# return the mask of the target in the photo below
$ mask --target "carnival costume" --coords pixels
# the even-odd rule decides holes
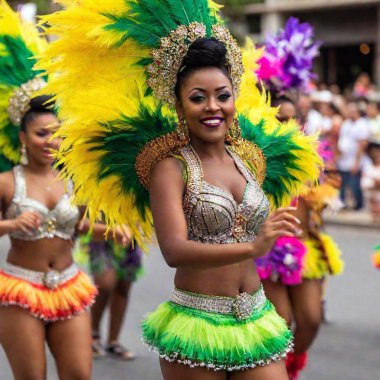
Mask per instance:
[[[118,280],[125,280],[129,282],[136,282],[143,272],[142,263],[142,251],[136,242],[134,242],[128,247],[124,247],[116,243],[112,240],[99,242],[94,242],[92,239],[91,234],[87,234],[79,239],[77,248],[74,253],[75,261],[88,266],[90,271],[93,275],[97,275],[111,269],[114,270],[117,276]]]
[[[29,104],[32,96],[46,84],[43,80],[36,77],[37,73],[32,70],[35,61],[31,58],[45,46],[45,41],[39,38],[37,30],[30,25],[21,23],[18,15],[12,11],[6,3],[1,0],[0,7],[0,134],[0,147],[4,160],[0,162],[8,164],[0,167],[1,172],[13,166],[15,185],[15,191],[12,201],[5,214],[5,219],[15,219],[26,211],[34,211],[41,215],[41,224],[39,228],[28,232],[16,231],[9,234],[10,238],[25,241],[33,241],[58,237],[65,240],[72,240],[79,214],[78,209],[70,204],[72,189],[69,182],[67,191],[52,210],[35,200],[28,197],[23,165],[16,165],[20,159],[20,146],[18,135],[22,118],[30,109]],[[0,271],[0,306],[18,306],[28,310],[31,314],[47,323],[72,317],[92,304],[97,291],[88,277],[73,264],[61,272],[53,270],[43,273],[6,263]]]
[[[132,230],[135,238],[140,242],[151,237],[152,225],[148,189],[151,168],[161,159],[171,156],[177,157],[185,163],[186,193],[183,203],[190,239],[200,242],[223,244],[254,240],[269,211],[269,200],[273,208],[288,204],[293,196],[302,191],[305,181],[318,179],[320,159],[316,152],[314,137],[304,137],[294,121],[281,126],[275,117],[277,111],[268,105],[266,95],[259,92],[254,71],[258,54],[250,42],[243,53],[223,24],[218,12],[219,7],[211,1],[168,0],[116,1],[61,1],[65,9],[44,19],[51,26],[45,30],[59,37],[47,50],[38,66],[49,74],[49,83],[46,91],[55,95],[63,125],[56,134],[64,138],[58,157],[64,167],[63,176],[73,179],[77,204],[87,204],[88,215],[93,221],[104,213],[107,224],[126,223]],[[143,322],[143,335],[145,343],[167,360],[222,370],[239,370],[269,363],[284,356],[291,346],[291,334],[260,288],[255,294],[242,293],[237,297],[206,296],[175,289],[171,300],[163,304]],[[226,148],[248,183],[243,202],[238,204],[222,190],[206,183],[203,179],[201,163],[190,143],[183,121],[177,122],[173,107],[175,100],[174,90],[178,71],[191,43],[202,37],[214,37],[226,46],[228,67],[236,97],[237,117],[226,138]],[[196,216],[205,218],[202,223],[196,223]],[[213,218],[205,209],[215,212]]]

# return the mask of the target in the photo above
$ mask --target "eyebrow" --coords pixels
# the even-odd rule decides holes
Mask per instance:
[[[207,92],[206,91],[205,89],[196,87],[196,88],[191,89],[189,92],[193,91],[194,90],[198,90],[203,92]],[[219,91],[223,89],[228,88],[227,84],[226,86],[222,86],[215,89],[215,91]]]

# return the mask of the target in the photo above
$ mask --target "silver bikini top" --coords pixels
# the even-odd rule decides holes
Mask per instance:
[[[241,205],[237,203],[230,193],[204,181],[201,162],[193,147],[189,145],[179,151],[187,165],[187,184],[183,202],[183,207],[187,223],[188,239],[205,243],[226,244],[241,242],[250,242],[254,241],[259,230],[269,214],[270,207],[268,199],[255,179],[238,155],[233,152],[227,147],[228,152],[234,160],[237,167],[247,181]]]
[[[11,238],[28,241],[34,241],[46,238],[50,239],[56,237],[66,240],[72,239],[75,231],[75,227],[79,217],[79,212],[77,208],[71,205],[70,199],[73,189],[72,183],[69,183],[67,191],[57,203],[54,209],[50,210],[38,201],[27,197],[25,174],[22,166],[17,166],[13,169],[15,181],[15,193],[11,203],[5,214],[6,219],[15,219],[26,211],[35,211],[41,215],[41,223],[40,227],[30,232],[16,231],[9,234]]]

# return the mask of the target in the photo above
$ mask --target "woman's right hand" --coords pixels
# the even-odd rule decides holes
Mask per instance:
[[[255,258],[267,254],[274,244],[277,239],[282,236],[295,237],[293,236],[299,237],[302,235],[302,231],[299,227],[301,222],[298,218],[291,214],[291,212],[297,209],[294,207],[287,207],[285,208],[281,208],[277,210],[266,220],[258,234],[256,239],[253,243],[253,255]]]
[[[129,228],[125,225],[120,225],[115,228],[114,234],[114,238],[117,244],[124,246],[122,247],[127,247],[131,244],[132,240],[132,234]]]
[[[17,219],[12,220],[12,230],[15,231],[21,231],[25,233],[28,233],[40,227],[41,223],[41,218],[39,214],[35,212],[31,211],[26,211],[16,218]]]

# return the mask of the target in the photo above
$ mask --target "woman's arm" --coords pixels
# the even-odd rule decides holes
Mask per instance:
[[[40,217],[39,213],[27,211],[21,214],[18,218],[10,220],[3,220],[3,216],[5,211],[3,208],[5,201],[6,193],[6,189],[9,188],[9,176],[7,173],[0,174],[0,236],[6,235],[15,231],[22,231],[26,233],[32,231],[40,226]]]
[[[183,180],[181,163],[175,158],[166,158],[155,165],[152,171],[150,181],[150,197],[154,223],[158,241],[163,255],[169,267],[181,268],[185,267],[201,268],[218,267],[233,264],[265,254],[277,238],[282,235],[294,236],[296,229],[293,223],[297,223],[296,218],[288,213],[289,209],[280,210],[273,214],[264,225],[254,243],[218,244],[205,244],[188,240],[187,226],[182,205],[182,200],[185,186]]]
[[[77,225],[76,232],[81,235],[87,234],[91,230],[92,240],[96,242],[100,242],[110,240],[115,240],[119,244],[125,247],[131,245],[132,237],[130,231],[126,226],[119,226],[114,229],[107,232],[107,227],[102,223],[94,223],[91,229],[90,221],[87,219],[83,219],[85,212],[85,207],[79,207],[80,215],[80,221]]]

